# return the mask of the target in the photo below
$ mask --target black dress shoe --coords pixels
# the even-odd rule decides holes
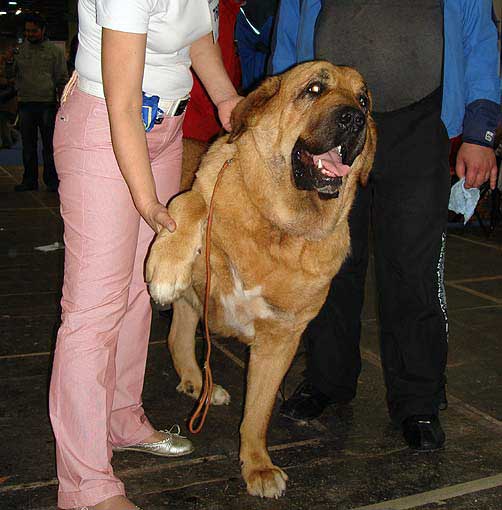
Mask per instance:
[[[34,183],[28,183],[22,182],[14,187],[14,191],[17,192],[33,191],[38,189],[38,184]]]
[[[293,420],[304,421],[315,419],[321,415],[327,406],[334,402],[329,397],[318,390],[309,381],[303,381],[296,389],[289,399],[283,402],[280,408],[280,414]]]
[[[423,451],[432,451],[441,448],[445,442],[445,434],[441,426],[439,419],[436,415],[412,415],[405,419],[402,425],[403,436],[409,447],[414,450]]]

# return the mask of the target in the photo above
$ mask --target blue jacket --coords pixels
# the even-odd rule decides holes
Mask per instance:
[[[442,119],[451,138],[463,132],[463,140],[485,146],[493,146],[495,132],[500,114],[500,85],[498,73],[498,61],[497,32],[492,17],[492,0],[443,0],[444,10],[444,62]],[[321,0],[281,0],[278,12],[273,42],[273,50],[270,67],[273,74],[281,72],[295,64],[314,59],[314,33],[315,23],[321,8]]]

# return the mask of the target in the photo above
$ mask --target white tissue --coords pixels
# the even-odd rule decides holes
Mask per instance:
[[[464,226],[472,216],[479,200],[480,194],[480,190],[477,188],[472,188],[466,189],[464,185],[466,178],[462,178],[451,188],[448,208],[456,213],[463,214],[464,218]]]

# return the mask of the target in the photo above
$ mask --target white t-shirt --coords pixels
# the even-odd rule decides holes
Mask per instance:
[[[208,0],[79,0],[78,6],[79,24],[79,44],[75,67],[80,76],[95,82],[102,83],[101,68],[101,27],[124,32],[147,34],[143,90],[147,95],[157,95],[164,99],[178,99],[187,95],[191,91],[193,81],[190,70],[190,44],[211,31],[211,18]]]

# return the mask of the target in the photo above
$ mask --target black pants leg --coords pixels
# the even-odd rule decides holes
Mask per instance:
[[[327,298],[318,315],[309,324],[303,336],[308,351],[307,372],[306,377],[321,391],[336,401],[347,401],[353,399],[356,393],[357,381],[361,368],[361,364],[359,344],[361,329],[360,319],[364,295],[364,288],[368,259],[368,233],[371,186],[359,188],[349,218],[349,224],[351,236],[351,252],[338,273],[331,283]]]
[[[447,323],[443,281],[444,244],[450,183],[448,159],[449,144],[446,131],[440,119],[441,95],[437,92],[413,106],[393,113],[376,116],[379,135],[379,148],[373,174],[373,198],[372,217],[375,242],[375,264],[379,303],[381,354],[387,390],[387,401],[391,419],[399,425],[407,416],[415,414],[437,414],[444,386],[447,351]]]
[[[53,140],[55,124],[56,110],[56,105],[53,103],[44,103],[40,113],[40,128],[43,150],[43,158],[44,164],[43,179],[45,184],[50,187],[57,187],[58,183],[59,183],[54,161],[53,148]]]
[[[9,121],[10,113],[7,111],[0,111],[0,141],[2,147],[11,147],[14,143],[12,138],[11,127]]]
[[[38,112],[34,103],[19,103],[19,124],[22,143],[22,150],[24,170],[23,183],[30,184],[38,184],[38,157],[37,153],[38,131]]]
[[[31,102],[27,103],[20,103],[19,110],[21,139],[22,137],[24,171],[23,182],[30,183],[38,183],[38,131],[40,131],[42,141],[44,169],[43,172],[43,180],[47,186],[57,186],[58,181],[53,154],[53,138],[55,122],[56,106],[54,103],[46,102]]]

